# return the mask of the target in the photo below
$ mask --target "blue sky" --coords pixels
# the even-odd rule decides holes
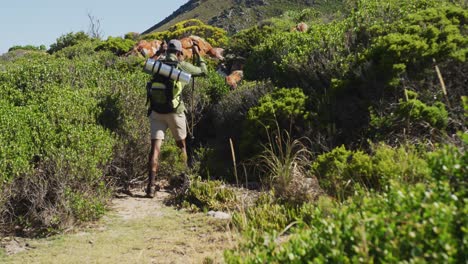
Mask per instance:
[[[153,1],[109,0],[0,0],[0,54],[7,52],[9,48],[15,45],[33,45],[38,46],[42,44],[48,48],[50,44],[55,43],[56,39],[65,33],[83,31],[88,32],[90,21],[88,17],[88,13],[100,20],[100,27],[105,39],[109,36],[121,36],[129,32],[143,32],[169,15],[189,0],[157,0]]]

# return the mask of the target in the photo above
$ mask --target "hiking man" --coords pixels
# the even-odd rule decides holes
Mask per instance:
[[[167,128],[169,128],[176,142],[182,153],[182,157],[187,167],[187,157],[186,144],[185,140],[187,136],[186,118],[184,113],[185,107],[181,97],[183,86],[181,82],[173,81],[166,77],[162,77],[158,75],[154,75],[151,84],[151,88],[160,86],[165,87],[162,93],[149,96],[150,106],[148,113],[151,130],[151,149],[149,155],[149,173],[148,184],[146,190],[147,197],[153,198],[156,190],[155,186],[155,180],[158,167],[160,150],[164,139]],[[201,57],[199,47],[194,43],[193,49],[194,59],[196,66],[188,62],[184,61],[182,45],[179,40],[170,40],[167,45],[167,53],[165,59],[161,61],[194,76],[204,76],[207,72],[206,62]],[[160,111],[158,107],[156,98],[163,96],[173,96],[168,101],[172,102],[170,111]]]

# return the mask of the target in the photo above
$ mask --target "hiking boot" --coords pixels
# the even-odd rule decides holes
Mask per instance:
[[[148,184],[146,190],[146,197],[150,198],[154,198],[155,194],[156,190],[157,191],[154,185],[155,185],[155,173],[151,172],[149,173]]]
[[[154,198],[156,192],[156,188],[154,186],[150,186],[148,185],[146,189],[146,197],[150,198]]]
[[[154,198],[156,194],[156,192],[160,190],[160,186],[158,185],[154,185],[152,186],[147,186],[146,191],[146,197],[150,198]]]

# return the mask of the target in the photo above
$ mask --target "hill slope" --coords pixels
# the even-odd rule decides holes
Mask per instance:
[[[310,7],[328,8],[344,1],[336,0],[331,1],[323,0],[238,0],[227,0],[223,1],[215,0],[190,0],[171,15],[162,21],[146,30],[142,34],[165,30],[172,25],[183,20],[195,18],[211,25],[226,29],[231,34],[248,27],[254,25],[260,21],[272,17],[280,15],[287,10],[298,10]]]

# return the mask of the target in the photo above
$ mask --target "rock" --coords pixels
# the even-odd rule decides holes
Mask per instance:
[[[209,211],[207,215],[217,219],[221,219],[226,220],[231,219],[231,215],[227,213],[218,211]]]

